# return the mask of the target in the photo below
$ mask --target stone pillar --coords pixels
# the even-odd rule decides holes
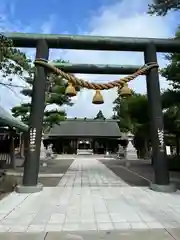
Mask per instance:
[[[160,90],[159,77],[158,68],[154,68],[148,71],[146,78],[147,88],[147,94],[148,96],[151,125],[150,134],[151,132],[152,153],[152,157],[154,164],[153,164],[155,176],[154,183],[150,185],[153,190],[167,192],[171,191],[175,191],[175,187],[171,186],[170,183],[168,166],[165,147],[164,140],[164,130],[163,117],[161,101]],[[144,54],[146,64],[154,62],[157,63],[156,47],[153,43],[149,43],[146,48]]]
[[[36,70],[33,85],[32,97],[31,108],[29,130],[29,141],[28,152],[26,157],[24,166],[23,185],[17,187],[17,191],[22,193],[24,192],[29,193],[33,192],[42,191],[42,185],[38,183],[38,177],[40,161],[40,151],[42,132],[43,121],[45,101],[45,93],[47,85],[46,80],[46,71],[44,67],[36,65]],[[37,42],[36,53],[36,57],[41,59],[48,60],[49,52],[48,45],[45,39],[42,39]]]
[[[43,137],[42,137],[40,151],[40,160],[46,160],[46,156],[47,152],[45,147],[44,146],[43,141]]]

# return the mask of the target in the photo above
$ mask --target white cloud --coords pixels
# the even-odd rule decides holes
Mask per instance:
[[[41,27],[41,32],[44,34],[50,34],[52,31],[52,27],[53,29],[56,20],[56,16],[52,14],[52,15],[49,16],[48,20],[43,23]]]
[[[9,14],[14,15],[15,9],[15,4],[10,5],[10,11],[8,11],[9,7],[5,3],[0,6],[0,32],[35,32],[35,31],[36,30],[42,33],[46,34],[51,33],[51,32],[56,20],[56,18],[52,13],[47,19],[47,20],[42,23],[38,25],[36,25],[36,29],[34,30],[34,27],[32,22],[32,26],[24,26],[18,19],[13,22],[9,21]],[[23,96],[25,95],[20,94],[20,90],[24,89],[22,88],[6,87],[1,85],[0,88],[0,105],[7,109],[9,111],[15,106],[24,102],[28,102],[30,98]],[[12,84],[14,85],[23,86],[27,86],[27,85],[23,80],[18,78],[17,76],[15,76],[11,77],[13,78]],[[24,52],[32,59],[34,59],[35,55],[35,49],[23,49]],[[0,73],[1,82],[7,83],[7,80],[3,78],[1,72]],[[25,75],[27,76],[26,72]]]
[[[174,20],[172,15],[168,15],[167,17],[151,17],[146,14],[145,4],[147,7],[147,1],[142,0],[131,1],[131,5],[129,5],[129,1],[125,1],[125,0],[111,6],[101,8],[98,13],[96,11],[90,20],[89,18],[89,31],[79,33],[82,34],[111,36],[130,37],[144,37],[167,38],[174,35],[171,32],[171,22]],[[84,51],[71,50],[66,52],[64,56],[66,59],[78,63],[111,64],[144,65],[143,54],[140,53],[124,52]],[[115,90],[103,91],[105,101],[104,105],[95,106],[91,103],[93,95],[93,91],[89,91],[85,90],[80,93],[73,108],[67,108],[68,113],[72,116],[81,116],[94,117],[100,108],[107,117],[112,116],[112,104],[116,96],[116,90]],[[105,82],[120,78],[120,76],[113,76],[87,75],[83,75],[83,77],[90,81],[99,82]],[[146,92],[146,86],[145,77],[140,77],[129,84],[136,91],[142,93]],[[158,62],[161,68],[166,63],[162,56],[162,55],[158,54]],[[161,83],[161,88],[166,88],[167,84],[164,79],[161,78],[160,85]]]
[[[162,18],[160,17],[151,17],[146,14],[147,6],[147,1],[141,0],[131,1],[131,5],[128,1],[124,0],[115,4],[102,7],[93,13],[93,15],[89,20],[89,24],[84,31],[78,32],[80,34],[114,36],[133,37],[154,37],[167,38],[174,35],[171,31],[171,24],[174,20],[172,14]],[[143,65],[143,54],[139,53],[123,52],[86,51],[82,50],[55,51],[53,50],[50,55],[50,59],[60,57],[75,63],[114,64]],[[94,117],[100,108],[106,117],[112,116],[112,103],[116,96],[116,90],[115,90],[103,91],[105,101],[105,105],[96,106],[91,103],[93,95],[93,91],[88,90],[84,90],[78,94],[78,95],[74,100],[75,106],[66,108],[69,116]],[[20,22],[13,24],[8,21],[8,17],[0,10],[0,31],[6,30],[15,31],[33,32],[33,26],[29,26],[25,28]],[[118,79],[123,76],[101,75],[86,75],[84,74],[79,76],[88,80],[88,81],[101,82],[106,82],[110,80]],[[39,28],[39,32],[47,33],[51,33],[56,20],[55,16],[51,15],[48,20],[43,23]],[[130,87],[131,87],[138,92],[146,92],[145,79],[142,77],[130,83]],[[11,94],[11,98],[3,100],[1,97],[0,103],[6,104],[8,108],[17,104],[20,100],[14,96],[9,92]],[[162,54],[158,59],[161,68],[165,63],[162,57]],[[167,85],[164,80],[161,79],[161,87],[165,88]],[[34,56],[34,50],[28,51],[28,55]],[[6,94],[2,94],[2,89],[0,89],[0,95],[8,95]],[[78,29],[82,29],[80,25]],[[36,27],[36,32],[38,31]]]

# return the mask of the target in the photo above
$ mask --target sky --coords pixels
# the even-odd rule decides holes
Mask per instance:
[[[57,34],[73,34],[126,37],[145,37],[166,38],[173,37],[177,28],[178,24],[179,13],[172,12],[165,17],[150,16],[146,14],[148,5],[152,1],[136,0],[129,1],[125,0],[81,0],[77,1],[73,0],[53,0],[49,1],[45,0],[33,0],[29,1],[19,0],[1,0],[0,7],[0,32],[8,31],[9,32],[17,32]],[[63,59],[75,63],[112,64],[129,65],[144,65],[143,53],[127,52],[89,51],[80,50],[51,50],[50,55],[50,60],[57,59]],[[74,104],[73,107],[62,106],[62,109],[65,109],[69,117],[94,117],[100,109],[102,110],[106,118],[112,117],[113,102],[117,96],[116,89],[101,92],[103,93],[105,103],[102,105],[93,105],[92,102],[94,91],[83,89],[73,100]],[[0,86],[0,105],[9,110],[13,107],[23,102],[27,102],[29,100],[18,93],[17,89],[13,92],[6,88]],[[123,76],[117,75],[99,75],[77,74],[75,75],[89,81],[101,83],[121,78]],[[146,82],[144,77],[140,77],[129,84],[132,89],[139,93],[146,93]],[[158,54],[158,62],[160,67],[164,67],[167,63],[164,59],[164,54]],[[35,55],[35,49],[26,49],[26,54],[34,60]],[[162,90],[168,87],[167,82],[160,76],[160,84]],[[13,76],[13,82],[20,85],[25,84],[19,79]]]

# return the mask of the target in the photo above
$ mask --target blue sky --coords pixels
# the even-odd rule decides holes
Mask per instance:
[[[125,0],[87,0],[85,1],[81,0],[77,1],[73,0],[33,0],[29,1],[19,0],[1,0],[0,7],[0,31],[15,31],[28,32],[51,33],[82,34],[114,36],[139,37],[158,37],[165,38],[172,37],[178,24],[180,17],[180,13],[171,13],[164,17],[151,17],[146,14],[148,1],[140,0],[133,0],[129,1]],[[143,65],[143,55],[139,53],[125,53],[111,52],[89,51],[73,51],[65,50],[53,51],[51,53],[51,58],[62,58],[69,61],[83,63],[122,64]],[[116,90],[107,91],[103,93],[106,103],[102,106],[95,106],[91,104],[93,92],[85,90],[80,93],[74,100],[74,106],[70,108],[65,107],[70,117],[80,116],[93,117],[101,108],[107,117],[111,116],[112,112],[112,103],[116,96]],[[7,89],[1,87],[0,92],[0,104],[9,109],[15,105],[28,100],[16,95]],[[90,81],[104,82],[122,77],[120,76],[82,75],[80,76]],[[144,78],[140,78],[130,83],[131,87],[138,92],[146,93],[146,86]],[[158,59],[160,66],[164,66],[166,63],[161,54]],[[34,58],[35,51],[27,49],[27,53],[30,57]],[[166,88],[167,84],[161,77],[161,87]],[[14,82],[20,82],[19,79],[14,78]]]
[[[102,5],[108,6],[109,3],[117,2],[113,0],[109,1],[110,0],[88,0],[84,1],[82,0],[76,1],[72,0],[66,1],[68,0],[53,0],[49,1],[45,0],[40,0],[36,1],[34,0],[30,1],[18,0],[10,0],[6,2],[6,8],[10,8],[9,20],[12,21],[17,20],[17,16],[20,21],[25,25],[29,26],[30,25],[34,26],[34,30],[37,31],[35,26],[42,24],[42,22],[46,21],[49,17],[53,17],[56,23],[52,28],[52,31],[59,33],[68,31],[72,33],[76,33],[80,27],[85,28],[89,17]],[[33,12],[33,18],[31,17]]]
[[[76,1],[72,0],[66,1],[68,0],[53,0],[49,1],[45,0],[37,0],[39,1],[33,0],[29,1],[19,0],[3,0],[2,4],[0,8],[2,11],[7,13],[8,17],[8,21],[12,23],[15,21],[20,26],[27,28],[28,31],[30,26],[31,27],[30,31],[39,32],[42,25],[50,21],[54,21],[54,25],[50,28],[52,32],[60,33],[69,32],[75,35],[81,27],[83,30],[87,28],[89,18],[103,7],[107,7],[112,4],[117,2],[117,0],[88,0],[84,1],[82,0]]]

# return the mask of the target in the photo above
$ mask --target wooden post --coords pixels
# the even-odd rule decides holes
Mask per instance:
[[[20,133],[20,144],[19,142],[20,148],[20,157],[23,158],[24,158],[24,134],[22,133]]]
[[[14,169],[16,168],[15,153],[14,137],[14,132],[12,129],[10,132],[10,166],[13,170]]]

